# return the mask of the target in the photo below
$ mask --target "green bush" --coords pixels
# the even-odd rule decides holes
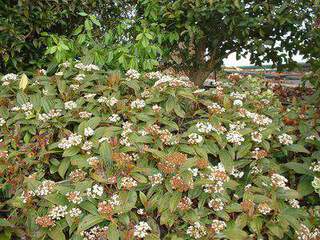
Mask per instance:
[[[320,169],[319,114],[313,106],[295,104],[285,109],[271,90],[265,89],[260,79],[235,77],[215,83],[213,88],[199,89],[182,77],[175,77],[156,72],[143,74],[130,69],[123,78],[116,72],[104,72],[94,65],[63,63],[54,76],[47,76],[42,69],[31,80],[25,75],[10,74],[3,76],[0,91],[0,132],[1,140],[0,165],[2,192],[7,199],[1,206],[8,213],[0,222],[3,232],[1,237],[7,239],[15,237],[22,239],[228,239],[319,239],[319,217]]]

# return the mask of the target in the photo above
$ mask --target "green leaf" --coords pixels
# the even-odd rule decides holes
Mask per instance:
[[[288,145],[286,148],[290,151],[300,153],[305,153],[309,154],[310,153],[303,145],[299,144],[291,144],[293,145]]]
[[[120,239],[120,234],[117,228],[116,224],[112,223],[108,226],[108,232],[107,237],[108,235],[108,240],[116,240]]]
[[[219,153],[219,156],[220,160],[224,166],[227,172],[228,170],[228,172],[232,171],[233,165],[233,160],[230,153],[225,149],[221,149]]]
[[[100,155],[107,165],[107,166],[111,166],[112,164],[112,151],[111,147],[109,143],[105,141],[106,142],[101,143],[101,144],[99,148],[99,153]]]
[[[48,232],[49,237],[54,240],[64,240],[66,239],[64,234],[60,226],[58,225]]]
[[[59,175],[63,178],[70,165],[70,159],[68,158],[64,158],[61,162],[59,166],[58,171]]]
[[[77,231],[79,233],[88,229],[97,224],[98,224],[104,220],[103,218],[97,215],[93,215],[89,214],[90,215],[87,215],[83,218],[80,220],[79,225]]]
[[[80,148],[78,146],[74,146],[72,147],[71,147],[65,150],[64,151],[62,156],[65,157],[70,157],[75,155],[80,152]]]
[[[176,192],[178,191],[174,192],[173,193],[170,199],[169,204],[169,210],[172,212],[174,212],[176,209],[181,199],[182,195],[182,193],[180,192]]]

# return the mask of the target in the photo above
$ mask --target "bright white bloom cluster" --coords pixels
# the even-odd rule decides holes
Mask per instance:
[[[141,99],[137,99],[130,104],[132,105],[130,105],[132,109],[141,109],[145,107],[145,105],[146,105],[144,100]]]
[[[284,133],[284,134],[279,135],[278,138],[279,142],[284,145],[289,145],[293,144],[293,138],[289,135]]]
[[[83,119],[88,118],[90,118],[92,115],[92,113],[85,111],[81,111],[83,112],[79,112],[79,117]]]
[[[100,103],[107,103],[108,99],[107,97],[103,96],[100,97],[96,100]]]
[[[199,172],[199,169],[197,168],[188,168],[188,169],[192,174],[193,177],[197,177]]]
[[[232,97],[236,99],[244,100],[242,99],[246,98],[246,94],[244,93],[242,94],[238,92],[233,92],[229,95]]]
[[[133,124],[129,122],[124,122],[122,125],[122,127],[123,131],[122,131],[120,140],[120,144],[124,146],[129,146],[127,147],[131,146],[131,144],[129,140],[128,135],[129,134],[133,132],[132,128]]]
[[[87,161],[90,166],[94,166],[98,165],[99,161],[99,158],[95,156],[93,157],[91,157],[87,159]]]
[[[255,131],[251,133],[251,138],[254,142],[261,143],[262,141],[262,134],[259,132],[257,131]]]
[[[273,185],[273,186],[281,188],[288,189],[288,187],[286,185],[288,181],[285,177],[279,174],[275,174],[275,173],[271,175],[271,181]]]
[[[113,106],[118,103],[118,99],[114,98],[116,97],[111,97],[107,102],[107,103],[109,106]]]
[[[157,105],[153,105],[152,108],[152,110],[157,113],[159,113],[161,111],[161,107],[156,104]]]
[[[166,75],[162,74],[158,77],[159,80],[155,82],[155,83],[153,87],[155,87],[166,84],[167,83],[172,87],[177,87],[181,86],[186,87],[191,87],[192,85],[192,83],[190,82],[188,77],[180,77],[178,78],[170,75]]]
[[[269,214],[272,210],[268,204],[266,203],[260,203],[258,206],[258,210],[261,214],[265,215]]]
[[[233,168],[232,173],[231,171],[231,175],[232,175],[236,178],[242,178],[244,174],[244,172],[242,171],[236,170],[238,169]]]
[[[149,176],[148,175],[148,179],[150,180],[152,186],[155,186],[162,183],[163,181],[163,177],[161,173],[159,173]]]
[[[0,118],[0,127],[2,127],[6,122],[4,118]]]
[[[85,137],[89,137],[94,135],[94,130],[90,127],[86,127],[84,130],[84,135]]]
[[[221,107],[218,103],[213,102],[212,104],[208,106],[208,109],[213,112],[216,113],[221,113],[225,112],[225,108]]]
[[[81,70],[86,71],[91,71],[95,70],[96,71],[100,70],[99,67],[93,64],[86,64],[88,65],[81,63],[76,63],[74,67]]]
[[[206,234],[207,236],[207,232],[205,226],[201,225],[200,222],[195,222],[194,225],[189,226],[186,233],[191,237],[196,238],[194,239],[199,239],[205,236]]]
[[[60,72],[56,72],[55,75],[58,76],[63,76],[64,72],[62,71],[58,71]]]
[[[78,74],[73,78],[78,81],[83,81],[85,77],[85,74]]]
[[[127,74],[125,74],[128,79],[135,80],[139,79],[141,74],[136,70],[132,69],[130,69],[125,73]]]
[[[70,87],[73,91],[74,89],[74,91],[79,89],[80,87],[80,85],[78,84],[71,84]]]
[[[216,166],[210,166],[209,165],[208,170],[210,170],[210,173],[205,175],[206,178],[213,182],[210,184],[205,184],[204,187],[204,192],[211,193],[222,193],[224,192],[224,188],[223,186],[225,182],[229,181],[229,177],[226,172],[224,167],[223,164],[220,163]]]
[[[29,102],[27,102],[21,105],[21,110],[26,111],[24,112],[31,111],[33,108],[33,104]]]
[[[208,202],[208,206],[214,210],[215,211],[222,211],[224,208],[224,202],[219,198],[215,198],[213,199]]]
[[[66,149],[70,148],[70,147],[79,145],[82,141],[82,136],[77,134],[72,134],[74,133],[70,134],[68,138],[63,138],[58,145],[59,148]]]
[[[93,142],[89,141],[85,141],[82,146],[81,149],[85,151],[90,151],[91,150],[93,146]]]
[[[38,196],[45,196],[53,192],[54,188],[56,185],[54,181],[48,180],[44,180],[40,186],[35,190],[35,194]]]
[[[24,204],[25,203],[26,203],[30,200],[31,200],[32,197],[36,195],[35,194],[33,191],[23,191],[21,197],[21,198]]]
[[[65,62],[64,62],[58,65],[60,67],[62,67],[67,68],[71,66],[71,63],[67,61]]]
[[[226,134],[226,138],[228,142],[238,145],[242,145],[240,144],[245,140],[242,136],[238,131],[231,131]]]
[[[112,114],[108,119],[109,121],[113,123],[117,122],[121,120],[120,116],[117,114]]]
[[[18,79],[18,75],[17,75],[13,73],[11,73],[4,75],[1,79],[2,83],[3,81],[2,85],[5,86],[9,85],[11,81],[14,81]]]
[[[130,189],[137,186],[137,181],[135,180],[131,177],[123,177],[121,180],[121,187],[126,189]]]
[[[134,226],[134,236],[138,238],[141,238],[142,239],[146,237],[152,229],[151,228],[148,224],[149,223],[147,223],[143,221],[140,222]]]
[[[104,192],[103,187],[100,185],[96,184],[94,185],[90,188],[87,188],[86,192],[87,196],[93,198],[97,198],[102,196]]]
[[[229,127],[231,131],[238,131],[245,128],[246,127],[246,123],[244,122],[238,121],[234,123],[230,123]]]
[[[288,201],[292,208],[294,208],[299,209],[300,207],[299,201],[295,199],[289,199]]]
[[[145,74],[146,77],[150,79],[160,79],[162,75],[163,74],[159,71],[155,71],[157,72],[150,72]]]
[[[65,109],[67,110],[71,110],[77,108],[77,106],[76,102],[72,101],[67,101],[69,102],[65,102],[64,105]]]
[[[200,133],[210,133],[214,129],[211,123],[207,122],[203,123],[204,122],[198,122],[196,125],[197,128]]]
[[[320,160],[316,161],[318,162],[313,162],[310,167],[310,171],[311,170],[315,172],[320,172]]]
[[[213,232],[218,233],[222,231],[226,228],[226,223],[224,221],[215,219],[212,221],[211,228],[215,231]]]
[[[82,213],[81,209],[77,208],[72,208],[69,212],[70,217],[77,218],[75,217],[79,217]]]
[[[67,207],[68,206],[66,206],[59,205],[51,209],[49,213],[49,217],[51,217],[51,219],[55,220],[59,220],[63,218],[68,214]]]
[[[188,139],[189,137],[188,142],[190,144],[198,144],[202,142],[203,141],[203,137],[200,135],[196,133],[192,133],[188,135]]]
[[[243,106],[243,101],[239,99],[237,99],[233,101],[233,105],[236,106],[241,106],[239,107]]]
[[[97,94],[93,93],[88,94],[84,95],[84,97],[86,100],[90,100],[94,98]]]
[[[59,117],[62,115],[62,110],[60,109],[52,109],[47,113],[39,114],[38,116],[39,120],[45,122],[51,119]]]
[[[108,199],[108,203],[113,207],[118,206],[121,204],[119,195],[117,194],[113,194],[109,200]]]
[[[102,227],[98,226],[94,226],[94,227],[88,230],[81,232],[80,234],[83,238],[83,240],[91,240],[106,239],[108,228],[107,226]]]

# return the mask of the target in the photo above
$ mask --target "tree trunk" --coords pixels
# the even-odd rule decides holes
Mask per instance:
[[[194,71],[191,71],[189,75],[190,80],[196,85],[199,87],[201,87],[203,84],[205,80],[206,80],[213,70],[198,69],[194,69]]]

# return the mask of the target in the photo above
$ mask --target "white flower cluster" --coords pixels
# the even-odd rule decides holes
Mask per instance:
[[[159,113],[161,111],[161,107],[156,104],[157,105],[153,105],[152,108],[152,110],[157,113]]]
[[[289,145],[293,144],[293,138],[289,135],[285,133],[278,136],[278,138],[279,142],[284,145]]]
[[[73,78],[77,81],[83,81],[85,77],[85,74],[78,74]]]
[[[246,127],[246,123],[244,122],[238,121],[234,123],[230,123],[229,127],[231,131],[238,131],[245,128]]]
[[[275,174],[275,173],[271,175],[271,181],[273,185],[273,186],[281,188],[288,189],[288,187],[286,185],[288,181],[285,177],[279,174]]]
[[[215,231],[213,232],[218,233],[222,231],[226,228],[226,223],[224,221],[215,219],[212,221],[211,228]]]
[[[236,170],[238,169],[233,168],[231,174],[232,175],[236,178],[242,178],[244,174],[244,172],[242,171]]]
[[[243,101],[239,99],[235,99],[233,102],[234,107],[235,106],[239,106],[239,107],[243,106]]]
[[[121,187],[126,189],[130,189],[137,186],[137,181],[135,180],[131,177],[123,177],[121,180]]]
[[[84,97],[86,100],[90,100],[94,98],[97,94],[93,93],[88,94],[84,95]]]
[[[6,122],[4,118],[0,118],[0,127],[2,127]]]
[[[150,180],[152,186],[155,186],[162,183],[163,181],[163,177],[161,173],[159,173],[149,176],[148,175],[148,179]]]
[[[83,240],[91,240],[106,239],[108,228],[107,226],[102,227],[98,226],[94,226],[94,227],[88,230],[81,232],[80,234],[83,238]]]
[[[187,229],[186,233],[191,237],[196,238],[194,239],[199,239],[207,235],[207,232],[205,226],[201,225],[200,222],[195,222],[194,225],[189,226]]]
[[[73,191],[75,192],[70,192],[66,194],[67,199],[71,202],[75,204],[80,204],[83,200],[83,198],[79,195],[82,194],[78,191]]]
[[[93,64],[89,64],[77,63],[74,67],[81,70],[86,71],[91,71],[95,70],[96,71],[100,70],[99,67]]]
[[[224,192],[224,188],[223,186],[225,182],[229,181],[229,179],[228,175],[227,175],[224,167],[223,164],[220,163],[216,166],[209,166],[208,169],[210,172],[210,173],[203,176],[204,178],[205,176],[208,180],[212,181],[212,183],[204,185],[204,192],[209,193],[222,193]]]
[[[188,142],[190,144],[199,144],[203,141],[203,137],[200,135],[196,133],[192,133],[188,135],[188,139],[189,137]]]
[[[127,78],[133,80],[137,80],[139,79],[141,74],[136,70],[132,69],[130,69],[125,73],[127,74],[125,74]]]
[[[95,166],[99,164],[99,158],[95,156],[88,158],[87,161],[90,166]]]
[[[120,116],[117,114],[112,114],[108,119],[110,122],[115,123],[121,120]]]
[[[132,128],[133,124],[129,122],[125,122],[122,124],[122,128],[123,130],[121,134],[120,143],[121,145],[129,147],[131,146],[131,144],[129,140],[128,135],[129,134],[133,132]]]
[[[77,134],[72,134],[74,133],[70,134],[68,138],[63,138],[58,145],[59,148],[63,149],[67,149],[73,146],[75,146],[79,145],[82,141],[82,136]]]
[[[40,186],[35,190],[35,194],[38,196],[45,196],[53,192],[54,188],[56,185],[57,184],[53,181],[49,180],[44,180]]]
[[[313,162],[310,167],[310,171],[311,170],[314,172],[320,172],[320,160],[316,161],[318,162]]]
[[[81,119],[90,118],[92,115],[92,113],[85,111],[81,111],[83,112],[79,112],[79,116]]]
[[[225,112],[225,108],[221,107],[218,103],[213,102],[212,104],[208,106],[208,109],[213,112],[216,113],[221,113]]]
[[[82,146],[81,149],[85,151],[90,151],[91,150],[93,146],[93,142],[89,141],[85,141]]]
[[[84,130],[84,135],[85,137],[89,137],[94,135],[94,130],[90,127],[86,127]]]
[[[113,194],[109,200],[108,199],[108,203],[113,207],[118,206],[121,204],[119,195],[117,194]]]
[[[215,199],[211,199],[208,203],[208,206],[214,210],[215,211],[222,211],[224,208],[224,202],[219,198],[213,198]]]
[[[103,187],[97,184],[96,184],[91,187],[93,188],[87,188],[86,191],[87,196],[93,198],[97,198],[102,196],[104,192],[104,191]]]
[[[51,209],[49,213],[49,217],[54,220],[59,220],[63,218],[68,214],[67,207],[68,206],[66,206],[59,205]]]
[[[78,90],[80,87],[80,85],[78,84],[71,84],[70,87],[73,91]]]
[[[149,223],[147,223],[143,221],[140,222],[134,226],[134,236],[138,238],[141,238],[142,239],[146,237],[152,229],[151,228],[148,224]]]
[[[289,199],[288,201],[292,208],[294,208],[299,209],[300,207],[299,201],[295,199]]]
[[[140,99],[136,99],[135,101],[131,102],[131,105],[130,105],[132,109],[141,109],[145,107],[145,105],[146,105],[144,100]]]
[[[209,133],[214,130],[214,129],[211,123],[207,122],[203,123],[204,122],[198,122],[196,125],[197,128],[200,133]]]
[[[67,101],[69,102],[65,102],[64,105],[65,109],[67,110],[71,110],[77,108],[77,106],[76,102],[72,101]]]
[[[242,136],[238,131],[231,131],[226,134],[226,138],[228,142],[238,145],[242,145],[240,144],[245,140]]]
[[[70,217],[77,218],[75,217],[79,217],[82,213],[81,209],[77,208],[72,208],[69,212]]]
[[[38,116],[39,120],[45,122],[51,119],[56,118],[62,116],[62,110],[60,109],[52,109],[47,113],[39,114]]]
[[[238,99],[242,100],[246,98],[246,94],[244,93],[242,94],[238,92],[233,92],[229,95],[232,97],[236,99]]]
[[[2,83],[3,81],[2,85],[5,86],[9,85],[11,81],[14,81],[18,79],[18,75],[13,73],[11,73],[4,75],[1,79]]]
[[[259,132],[257,131],[255,131],[251,133],[251,138],[254,142],[261,143],[262,141],[262,134]]]

